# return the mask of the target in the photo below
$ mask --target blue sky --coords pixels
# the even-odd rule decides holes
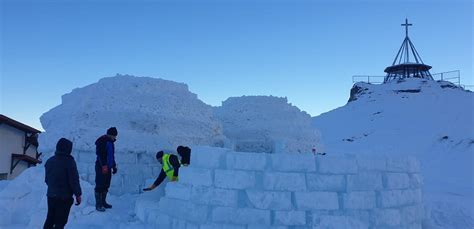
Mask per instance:
[[[383,75],[384,68],[391,64],[404,38],[404,28],[399,25],[407,18],[415,25],[410,28],[410,36],[425,63],[433,66],[432,73],[461,69],[462,84],[473,85],[473,1],[243,1],[232,0],[224,1],[49,1],[0,0],[1,29],[0,58],[0,105],[1,113],[37,128],[41,128],[39,116],[60,103],[62,95],[78,87],[82,87],[117,73],[157,77],[184,83],[206,103],[216,106],[228,97],[246,95],[271,95],[287,97],[290,102],[313,116],[344,105],[348,100],[353,74]]]

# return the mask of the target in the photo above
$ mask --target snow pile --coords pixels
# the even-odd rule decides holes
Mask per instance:
[[[15,179],[11,181],[5,182],[6,186],[0,192],[0,228],[42,228],[47,214],[47,199],[46,195],[47,187],[44,181],[44,166],[40,166],[28,169]],[[130,208],[136,198],[129,195],[120,197],[120,198],[110,195],[108,198],[109,202],[113,204],[113,209],[103,213],[96,212],[95,207],[94,191],[92,186],[81,180],[81,184],[83,193],[82,198],[82,204],[78,206],[72,205],[67,228],[115,228],[120,227],[125,228],[138,227],[144,225],[135,218],[133,208]]]
[[[180,181],[167,184],[165,197],[151,204],[144,201],[137,201],[137,216],[149,225],[162,228],[248,228],[292,227],[304,226],[318,228],[363,228],[386,227],[420,228],[424,217],[424,209],[422,202],[420,167],[418,161],[412,158],[359,158],[349,155],[330,157],[316,157],[311,154],[269,154],[234,152],[224,149],[200,148],[192,155],[191,166],[180,169]]]
[[[45,152],[54,149],[57,140],[62,137],[70,138],[74,143],[74,148],[86,151],[95,151],[94,141],[101,135],[106,133],[107,128],[113,126],[117,127],[119,134],[116,148],[120,150],[130,150],[134,151],[147,150],[154,151],[165,148],[173,149],[182,144],[217,145],[223,145],[224,138],[222,134],[221,127],[214,117],[212,107],[199,100],[196,94],[189,92],[187,85],[170,81],[145,77],[137,77],[125,75],[118,75],[114,77],[104,78],[98,82],[82,88],[75,89],[70,93],[62,96],[62,104],[50,110],[41,117],[41,123],[46,132],[40,135],[40,146]]]
[[[247,152],[311,152],[312,146],[315,145],[319,148],[319,136],[317,131],[311,127],[311,118],[307,113],[288,103],[287,99],[270,96],[243,96],[241,97],[232,97],[223,102],[221,107],[215,108],[215,114],[222,123],[225,136],[233,141],[235,150]]]
[[[474,150],[474,93],[462,89],[448,82],[439,82],[413,78],[404,80],[394,81],[380,85],[374,85],[363,83],[356,83],[351,91],[350,101],[344,106],[318,116],[313,119],[313,125],[323,133],[323,141],[329,154],[348,151],[360,154],[375,155],[414,155],[422,162],[422,173],[425,178],[425,201],[431,209],[434,225],[443,228],[474,228],[474,174],[472,170]]]
[[[473,149],[474,131],[472,127],[474,123],[474,93],[463,90],[448,82],[439,82],[414,78],[403,81],[392,81],[386,84],[378,85],[373,85],[365,83],[356,83],[351,91],[351,99],[346,105],[313,118],[313,125],[323,133],[324,142],[327,146],[327,151],[336,151],[350,148],[351,152],[364,153],[379,153],[392,154],[396,153],[417,154],[429,152],[433,155],[432,149],[443,148],[452,148],[457,151],[466,152]]]
[[[0,180],[0,191],[1,191],[8,185],[9,181],[7,180]]]

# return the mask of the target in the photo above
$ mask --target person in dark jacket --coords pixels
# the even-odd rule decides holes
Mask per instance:
[[[96,210],[102,212],[106,210],[104,209],[112,208],[112,206],[106,202],[107,193],[110,186],[111,180],[111,174],[117,174],[117,166],[115,160],[115,148],[114,143],[118,134],[116,127],[112,127],[107,130],[107,134],[98,138],[95,143],[96,147],[96,154],[97,156],[95,166],[96,177],[95,178],[96,185],[95,188]]]
[[[68,216],[73,202],[73,194],[76,198],[76,205],[81,204],[81,196],[82,194],[77,167],[74,159],[71,155],[72,147],[72,142],[64,138],[62,138],[57,142],[55,155],[48,159],[45,165],[45,182],[48,186],[47,191],[47,199],[48,209],[47,218],[44,224],[44,228],[64,228],[68,220]]]
[[[181,157],[181,164],[184,166],[186,166],[190,164],[191,150],[189,147],[185,146],[178,146],[177,149],[178,155],[182,156]]]
[[[179,146],[177,147],[178,154],[181,158],[181,162],[177,156],[172,154],[166,154],[162,151],[157,152],[156,157],[160,164],[162,164],[162,168],[160,173],[158,177],[151,186],[143,189],[143,191],[150,191],[154,189],[160,185],[164,181],[166,177],[173,182],[178,180],[179,170],[181,166],[185,166],[189,165],[190,161],[191,150],[189,147]]]

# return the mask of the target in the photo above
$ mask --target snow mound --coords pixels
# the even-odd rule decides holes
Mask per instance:
[[[433,210],[434,224],[442,228],[474,228],[474,174],[472,170],[474,150],[474,93],[463,89],[449,82],[410,78],[405,80],[393,81],[385,84],[375,85],[364,83],[356,83],[352,89],[349,101],[346,105],[313,118],[313,126],[321,131],[326,149],[329,153],[343,152],[349,150],[357,154],[379,155],[383,154],[394,155],[414,155],[422,162],[422,173],[425,178],[425,199],[427,203]]]
[[[175,148],[179,144],[222,145],[224,140],[220,124],[214,119],[212,107],[199,100],[196,94],[190,92],[186,84],[146,77],[137,77],[126,75],[118,75],[114,77],[104,78],[95,83],[82,88],[78,88],[69,93],[62,96],[62,104],[41,115],[41,123],[46,132],[40,135],[40,147],[46,151],[54,149],[56,141],[61,137],[70,138],[74,143],[74,148],[82,150],[95,150],[94,141],[102,134],[111,126],[116,126],[119,132],[117,144],[117,148],[123,150],[150,150],[155,151],[159,148]]]
[[[215,108],[215,114],[222,123],[225,136],[234,142],[236,151],[263,152],[275,152],[279,151],[290,152],[311,152],[312,145],[319,145],[319,136],[317,131],[311,125],[311,117],[307,113],[288,103],[287,99],[271,96],[243,96],[241,97],[232,97],[223,102],[221,107]]]
[[[8,181],[6,186],[0,192],[0,228],[42,228],[47,214],[47,196],[46,198],[47,187],[44,181],[45,172],[43,165],[25,170],[22,174],[12,181]],[[80,180],[81,187],[83,192],[82,197],[82,204],[78,206],[73,205],[69,217],[67,228],[144,228],[142,223],[135,217],[134,209],[129,206],[134,206],[136,197],[129,195],[118,197],[111,195],[108,196],[108,202],[113,203],[113,208],[104,213],[97,212],[95,209],[94,187],[82,180]]]
[[[462,89],[448,82],[439,82],[415,78],[411,78],[403,81],[393,81],[386,84],[376,85],[361,83],[356,83],[351,91],[351,97],[346,105],[313,118],[313,126],[323,133],[324,142],[327,146],[327,150],[336,151],[350,147],[352,152],[365,153],[382,153],[391,154],[397,152],[409,154],[431,151],[433,147],[438,148],[450,147],[462,152],[472,151],[474,147],[474,131],[472,127],[474,123],[474,93]]]

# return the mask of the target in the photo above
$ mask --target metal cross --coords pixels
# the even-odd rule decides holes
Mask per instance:
[[[414,24],[410,24],[408,23],[408,19],[406,18],[405,24],[401,24],[401,26],[405,26],[406,30],[406,37],[408,37],[408,26],[412,26]]]

